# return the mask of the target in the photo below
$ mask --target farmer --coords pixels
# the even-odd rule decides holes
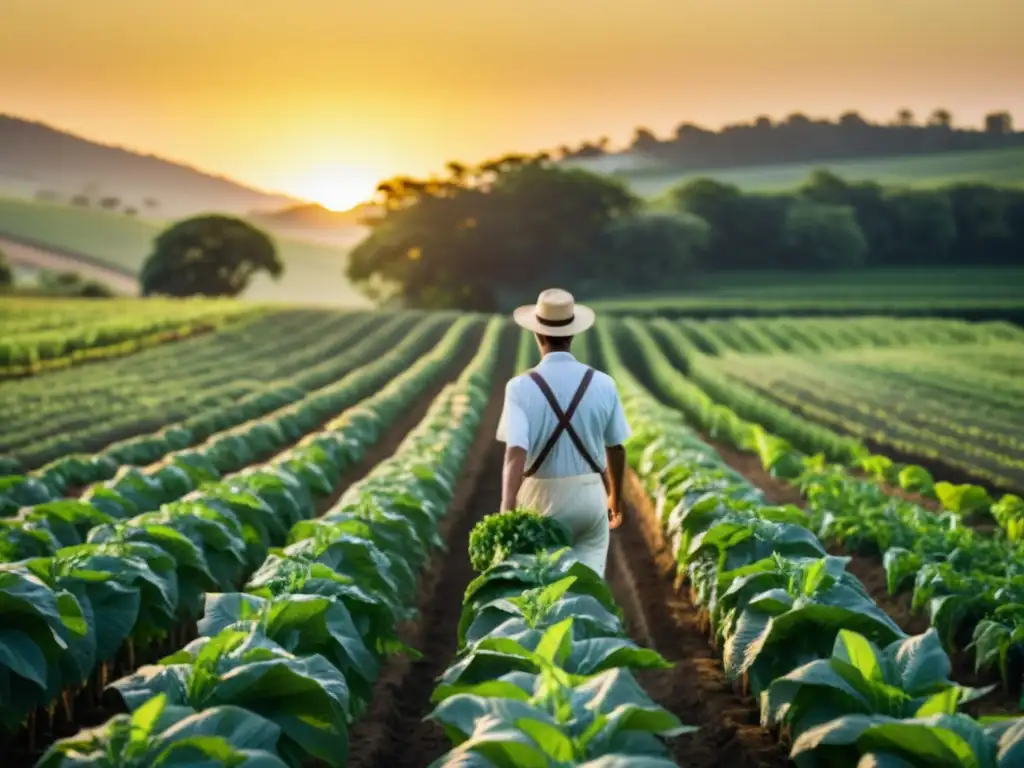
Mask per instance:
[[[515,323],[534,333],[543,358],[538,367],[508,381],[497,438],[506,445],[503,473],[501,512],[524,507],[561,521],[573,535],[573,555],[603,577],[609,544],[609,528],[617,528],[623,520],[622,491],[626,457],[623,445],[630,433],[613,379],[577,361],[569,351],[574,336],[592,327],[595,319],[593,310],[575,303],[572,295],[562,289],[543,290],[536,304],[521,307],[514,312]]]

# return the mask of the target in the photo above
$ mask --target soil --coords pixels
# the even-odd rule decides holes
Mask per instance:
[[[663,537],[652,504],[635,475],[630,473],[627,484],[628,515],[623,525],[613,533],[608,572],[609,582],[618,603],[623,609],[631,636],[638,643],[655,649],[675,665],[672,669],[642,671],[636,677],[652,698],[678,716],[683,723],[700,727],[696,733],[680,737],[672,743],[672,757],[684,768],[771,768],[791,765],[786,748],[774,736],[760,727],[759,709],[754,699],[739,693],[725,675],[716,651],[710,646],[699,610],[691,601],[687,593],[675,588],[676,564]]]

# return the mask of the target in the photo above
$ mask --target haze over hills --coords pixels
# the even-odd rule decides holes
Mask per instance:
[[[300,201],[285,195],[266,192],[179,163],[86,139],[37,122],[0,114],[0,194],[31,198],[45,192],[57,200],[67,201],[76,195],[85,194],[94,199],[105,197],[118,198],[122,206],[133,207],[150,215],[165,217],[180,217],[201,211],[216,210],[230,213],[247,214],[253,211],[269,211],[297,205]],[[147,205],[147,199],[156,203]]]

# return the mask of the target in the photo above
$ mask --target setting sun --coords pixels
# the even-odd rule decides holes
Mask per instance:
[[[319,166],[289,186],[288,191],[335,211],[342,211],[350,209],[356,205],[371,200],[377,185],[384,175],[362,168],[337,164]]]

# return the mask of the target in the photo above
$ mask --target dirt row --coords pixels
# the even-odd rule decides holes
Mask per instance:
[[[630,636],[641,645],[654,648],[675,664],[673,669],[642,672],[637,677],[651,696],[685,722],[701,728],[696,734],[678,739],[672,746],[674,759],[685,768],[771,768],[789,765],[786,750],[759,726],[759,712],[752,700],[735,693],[701,627],[698,611],[684,594],[674,588],[674,561],[664,544],[649,502],[634,477],[628,498],[632,510],[625,525],[613,533],[607,577],[614,594],[625,615]],[[504,383],[511,370],[513,345],[509,344],[497,371],[490,402],[474,446],[471,463],[458,486],[455,499],[441,529],[448,550],[435,556],[422,580],[418,597],[419,619],[402,629],[402,638],[424,655],[415,663],[401,656],[390,659],[376,685],[370,711],[353,727],[350,737],[350,765],[354,768],[422,768],[445,753],[451,745],[441,728],[425,718],[431,710],[430,697],[438,678],[455,658],[458,622],[464,590],[474,575],[467,558],[468,535],[476,521],[499,508],[502,446],[494,440]]]

